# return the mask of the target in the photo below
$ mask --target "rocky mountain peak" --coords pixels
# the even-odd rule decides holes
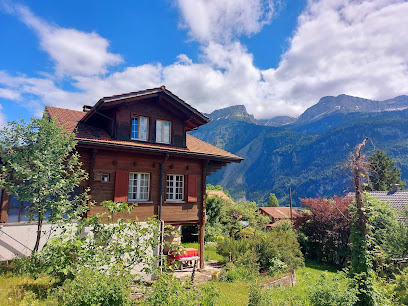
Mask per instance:
[[[208,114],[208,117],[213,120],[224,119],[232,119],[258,124],[258,120],[255,119],[253,115],[249,114],[248,113],[245,106],[243,105],[234,105],[236,106],[232,106],[217,110],[214,111],[210,114]]]

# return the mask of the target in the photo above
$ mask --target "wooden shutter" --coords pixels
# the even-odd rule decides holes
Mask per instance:
[[[127,202],[128,200],[129,177],[129,173],[128,171],[124,171],[118,170],[117,172],[116,170],[115,185],[115,192],[114,201],[117,202]]]
[[[188,175],[188,202],[197,202],[197,175]]]

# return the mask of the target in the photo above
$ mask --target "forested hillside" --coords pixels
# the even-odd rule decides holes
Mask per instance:
[[[337,108],[314,120],[307,120],[279,127],[266,126],[258,123],[251,123],[241,111],[239,116],[225,114],[194,131],[192,135],[238,155],[245,159],[242,163],[230,165],[208,178],[208,183],[221,185],[230,191],[234,198],[266,202],[270,192],[275,192],[282,205],[288,204],[288,187],[292,186],[294,203],[300,204],[298,198],[322,196],[342,195],[351,189],[349,170],[346,166],[349,154],[366,136],[371,139],[365,153],[370,154],[376,149],[381,149],[393,158],[401,169],[403,180],[408,180],[408,110],[365,112],[351,112],[352,107],[348,100],[347,111],[333,103]],[[360,110],[362,102],[370,100],[357,99]],[[400,96],[398,102],[400,108],[402,103]],[[344,95],[340,95],[341,99],[344,100]],[[305,112],[311,113],[310,109]]]

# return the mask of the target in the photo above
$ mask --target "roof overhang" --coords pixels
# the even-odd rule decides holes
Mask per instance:
[[[77,144],[84,146],[94,146],[106,148],[110,148],[114,149],[119,148],[127,150],[146,152],[164,153],[168,153],[177,156],[187,156],[191,157],[204,159],[218,161],[228,163],[239,163],[244,159],[240,158],[235,158],[210,154],[196,152],[176,150],[168,148],[162,147],[144,147],[140,146],[136,147],[131,145],[103,142],[88,140],[81,139],[77,139]]]
[[[102,98],[89,110],[81,120],[81,122],[85,123],[92,117],[100,111],[106,108],[112,107],[115,104],[119,104],[125,102],[142,100],[154,97],[163,97],[167,102],[172,103],[174,107],[186,114],[188,118],[186,121],[186,126],[187,130],[191,130],[195,129],[204,124],[208,123],[210,120],[209,118],[168,90],[163,86],[162,87],[150,89],[118,95],[111,96]]]

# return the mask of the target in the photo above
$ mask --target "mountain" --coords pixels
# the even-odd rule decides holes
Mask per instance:
[[[258,120],[254,118],[254,116],[248,113],[244,105],[236,105],[214,111],[210,114],[205,114],[212,120],[226,119],[242,121],[256,124],[260,125],[271,126],[281,126],[293,123],[298,119],[287,116],[277,116],[270,119],[262,119]]]
[[[277,116],[270,119],[262,119],[258,120],[260,125],[279,127],[277,126],[282,126],[294,123],[295,121],[296,123],[297,118],[292,117],[288,116]]]
[[[212,120],[226,119],[233,120],[237,120],[256,124],[260,124],[260,122],[254,118],[254,116],[247,113],[246,108],[244,105],[234,105],[236,106],[232,106],[225,108],[213,111],[211,114],[205,114]]]
[[[321,98],[319,102],[306,110],[298,119],[295,123],[299,124],[303,124],[321,119],[333,113],[344,113],[361,112],[359,113],[375,112],[394,111],[399,110],[408,109],[408,96],[400,96],[390,100],[380,101],[370,100],[343,94],[336,97],[328,96]]]
[[[380,102],[342,95],[337,97],[326,97],[321,99],[318,104],[310,108],[294,123],[278,127],[267,126],[250,115],[241,115],[243,120],[239,120],[239,116],[221,116],[193,132],[194,136],[241,156],[246,160],[238,164],[232,164],[208,177],[208,183],[219,184],[228,189],[235,199],[252,200],[259,202],[266,202],[270,193],[274,191],[283,205],[288,204],[288,189],[291,185],[294,202],[300,204],[299,198],[310,197],[340,195],[352,190],[350,171],[346,166],[349,155],[358,144],[366,137],[371,138],[364,151],[369,155],[376,149],[384,150],[396,163],[401,170],[403,180],[408,181],[408,96],[403,96]],[[373,105],[379,106],[373,111]]]

